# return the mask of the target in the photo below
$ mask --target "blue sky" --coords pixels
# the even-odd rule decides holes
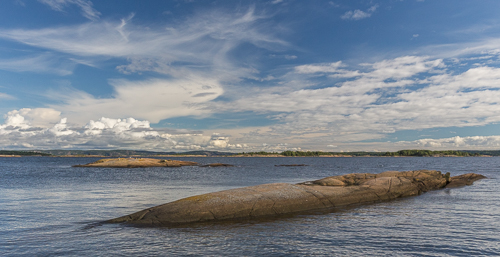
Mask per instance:
[[[389,151],[413,148],[437,150],[448,149],[500,149],[500,19],[497,12],[500,2],[492,0],[472,1],[453,0],[321,1],[278,0],[270,1],[173,1],[5,0],[0,9],[0,114],[0,149],[137,149],[171,151],[205,150],[244,151],[320,150],[327,151]]]

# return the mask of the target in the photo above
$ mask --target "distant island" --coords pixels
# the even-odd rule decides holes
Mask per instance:
[[[401,150],[393,152],[367,152],[363,151],[351,152],[334,152],[312,151],[294,151],[272,152],[258,151],[260,152],[247,152],[235,153],[229,152],[207,151],[169,152],[150,151],[134,150],[40,150],[28,151],[0,150],[0,157],[44,156],[59,157],[154,157],[466,157],[489,156],[500,156],[500,150],[452,150],[436,151],[411,149],[413,150]]]
[[[32,156],[52,156],[52,155],[48,153],[44,153],[36,151],[12,151],[0,150],[0,157],[13,157]]]
[[[442,151],[420,150],[400,150],[395,152],[366,152],[362,151],[354,152],[333,152],[311,151],[284,151],[280,153],[258,152],[252,152],[237,154],[235,155],[250,156],[275,156],[298,157],[365,157],[423,157],[461,157],[484,156],[500,156],[500,151],[476,150],[446,150]]]
[[[128,168],[151,167],[172,167],[193,166],[197,166],[199,163],[189,161],[169,160],[165,160],[149,158],[113,158],[111,159],[103,159],[96,161],[92,163],[80,165],[75,165],[72,167],[98,167],[121,168]]]

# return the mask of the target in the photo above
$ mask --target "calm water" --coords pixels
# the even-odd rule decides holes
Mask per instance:
[[[230,158],[178,158],[196,161],[202,164],[220,162],[232,164],[237,167],[211,168],[192,167],[123,169],[103,168],[72,168],[71,165],[88,163],[98,158],[61,158],[28,157],[24,158],[0,158],[0,256],[163,256],[176,255],[199,256],[322,256],[326,255],[351,256],[367,255],[378,256],[500,256],[500,207],[499,190],[500,158]],[[192,195],[257,184],[279,182],[295,183],[335,175],[357,172],[377,173],[388,170],[413,170],[417,169],[436,169],[456,175],[473,172],[485,175],[491,179],[479,181],[469,187],[428,192],[420,196],[362,206],[357,206],[324,212],[308,213],[275,219],[195,225],[177,228],[139,228],[118,224],[100,225],[100,221],[120,216],[160,204]],[[309,164],[305,167],[275,167],[276,164]]]

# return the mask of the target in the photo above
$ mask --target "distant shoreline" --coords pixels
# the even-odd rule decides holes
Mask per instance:
[[[257,157],[261,158],[276,157],[325,157],[336,158],[343,157],[347,158],[354,157],[493,157],[500,156],[500,150],[443,150],[437,151],[414,149],[408,150],[401,150],[393,152],[367,152],[363,151],[353,152],[334,152],[312,151],[294,151],[272,152],[258,151],[260,152],[246,152],[234,153],[230,152],[208,151],[170,152],[145,151],[141,150],[36,150],[28,151],[6,150],[0,150],[0,157],[46,156],[49,157],[58,157],[73,158],[84,157],[107,158],[126,158],[130,157],[135,158],[170,158],[193,157]]]
[[[459,157],[463,158],[470,157],[500,157],[498,156],[485,155],[471,156],[445,155],[421,156],[389,156],[357,155],[358,156],[350,155],[331,155],[309,156],[294,156],[272,155],[221,155],[217,156],[199,155],[153,155],[149,156],[147,155],[141,156],[137,155],[131,156],[116,156],[94,155],[53,155],[49,156],[35,155],[0,155],[0,158],[21,157],[43,157],[56,158],[54,157],[63,158],[142,158],[177,158],[179,157],[184,158],[188,157],[205,158],[209,158],[213,157],[218,158],[301,158],[305,157],[326,158],[353,158],[357,157],[368,158],[378,157],[389,158],[419,157],[429,157],[433,158],[440,157],[451,157],[449,158]]]

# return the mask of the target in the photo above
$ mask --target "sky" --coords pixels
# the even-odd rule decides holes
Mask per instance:
[[[500,1],[492,0],[383,0],[306,1],[298,0],[245,1],[194,0],[102,1],[79,0],[5,0],[0,2],[0,150],[79,149],[128,149],[178,152],[200,150],[243,152],[288,150],[346,152],[351,151],[395,151],[403,149],[461,150],[499,150],[500,143]]]

